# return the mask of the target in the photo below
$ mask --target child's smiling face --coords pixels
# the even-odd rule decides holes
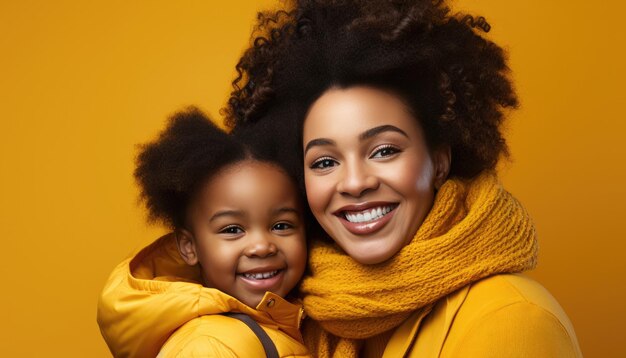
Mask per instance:
[[[283,172],[273,165],[254,161],[245,161],[226,167],[209,179],[193,202],[188,212],[189,226],[194,235],[183,230],[179,233],[178,245],[182,256],[190,264],[200,263],[206,286],[218,289],[238,299],[249,306],[256,307],[267,290],[284,297],[299,281],[304,271],[306,262],[306,246],[302,211],[295,186]]]

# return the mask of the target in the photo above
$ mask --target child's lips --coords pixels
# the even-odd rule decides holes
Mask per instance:
[[[241,274],[246,278],[258,280],[263,279],[267,279],[272,277],[278,274],[279,270],[272,270],[270,271],[249,272],[248,272]]]
[[[244,284],[254,291],[271,291],[279,286],[283,279],[284,275],[285,269],[278,269],[280,270],[275,270],[251,272],[247,272],[238,274],[238,276]]]
[[[278,271],[286,269],[286,264],[278,262],[267,262],[262,265],[257,267],[258,263],[251,265],[242,265],[238,268],[237,273],[238,275],[247,274],[269,273],[273,271]],[[253,266],[247,269],[246,266]],[[277,261],[276,259],[271,261]]]

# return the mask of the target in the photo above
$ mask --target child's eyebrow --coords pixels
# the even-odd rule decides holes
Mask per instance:
[[[293,213],[297,215],[300,215],[300,210],[295,209],[297,208],[289,207],[282,207],[280,208],[274,209],[272,213],[275,215],[281,214],[284,213]]]
[[[242,211],[234,210],[222,210],[224,211],[219,211],[210,217],[209,222],[211,222],[221,217],[226,216],[244,217],[245,216],[243,212]]]

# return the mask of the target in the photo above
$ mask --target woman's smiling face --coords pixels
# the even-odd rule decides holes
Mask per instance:
[[[354,259],[363,264],[373,264],[386,261],[410,242],[433,205],[435,188],[444,182],[449,165],[449,150],[430,151],[418,121],[401,99],[392,93],[371,87],[359,86],[342,89],[332,88],[325,92],[311,107],[304,123],[303,136],[305,179],[308,202],[314,215],[322,227],[343,250]]]

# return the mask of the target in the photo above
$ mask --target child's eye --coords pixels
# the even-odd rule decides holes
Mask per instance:
[[[372,155],[371,154],[370,159],[375,158],[384,158],[392,156],[395,154],[400,152],[401,151],[397,148],[393,146],[389,145],[387,145],[376,148]]]
[[[289,230],[294,228],[295,227],[291,224],[286,222],[278,222],[280,223],[276,223],[272,228],[273,231],[284,231]]]
[[[236,225],[230,225],[220,230],[219,233],[223,234],[236,235],[240,234],[244,232],[242,228]]]
[[[322,157],[313,162],[310,166],[310,169],[315,169],[322,170],[330,168],[337,165],[338,163],[334,160],[332,158],[326,157]]]

